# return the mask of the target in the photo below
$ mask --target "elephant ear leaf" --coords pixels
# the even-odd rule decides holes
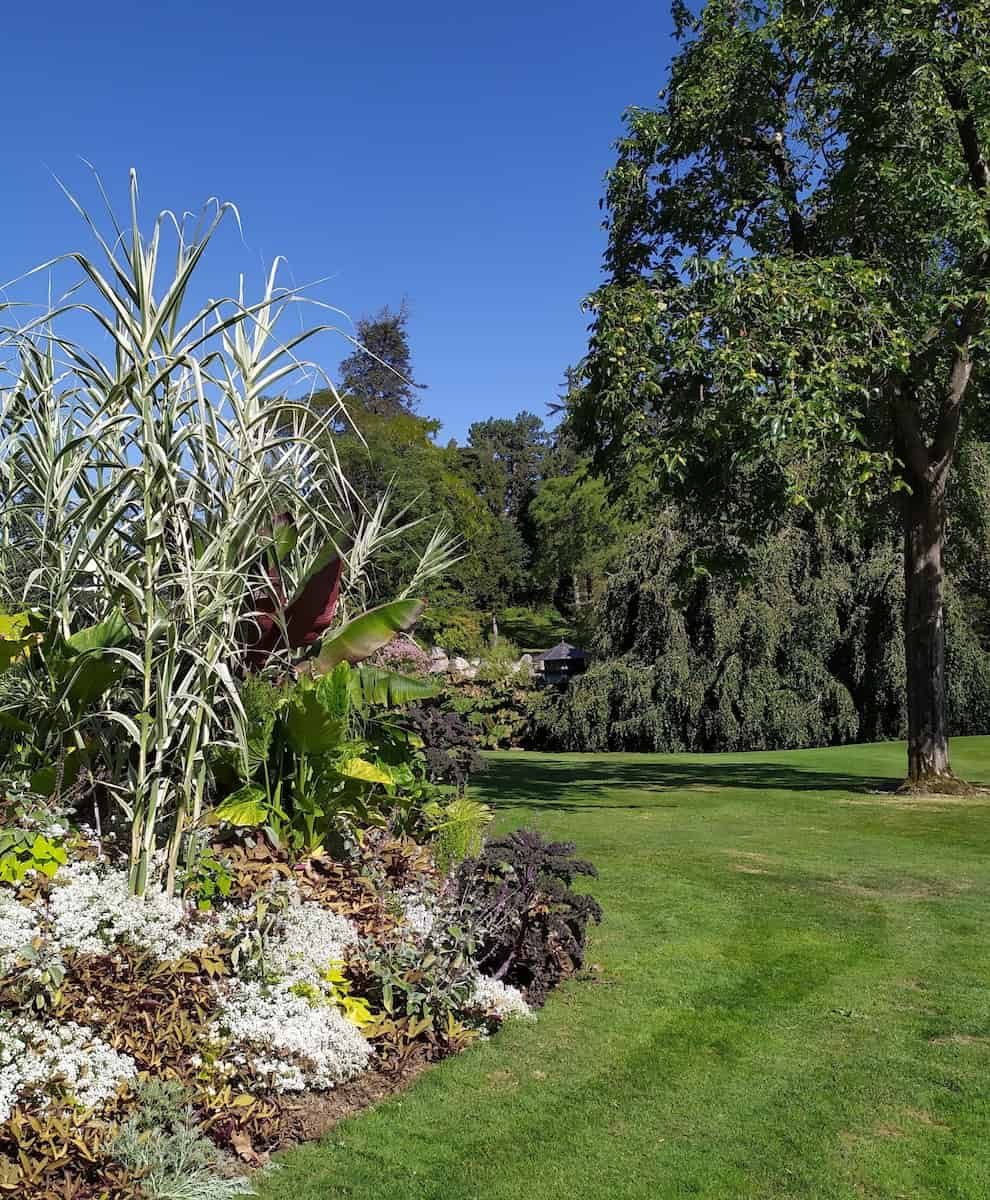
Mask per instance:
[[[22,612],[14,614],[0,613],[0,670],[6,669],[13,662],[26,654],[30,647],[41,640],[41,635],[34,630],[30,612]]]
[[[80,654],[97,651],[124,645],[130,639],[130,629],[121,610],[116,608],[99,623],[80,630],[66,639],[66,645],[71,653]]]
[[[213,819],[222,820],[237,827],[250,827],[263,825],[269,815],[264,791],[260,788],[248,785],[239,789],[226,798],[211,814]]]
[[[397,634],[413,627],[426,607],[426,601],[419,599],[404,599],[391,602],[363,613],[343,626],[330,637],[324,639],[319,654],[310,666],[314,674],[321,675],[331,670],[338,664],[345,661],[353,665],[358,664],[391,641]]]
[[[65,640],[67,655],[59,665],[58,674],[66,685],[66,694],[76,707],[84,707],[94,702],[124,675],[126,665],[121,657],[110,652],[124,645],[130,639],[130,630],[122,611],[115,609],[99,623],[77,631]]]
[[[393,776],[384,768],[359,757],[350,757],[341,762],[338,768],[339,773],[346,778],[364,782],[388,785],[393,782]]]
[[[285,712],[285,724],[286,734],[293,749],[299,754],[320,754],[337,748],[344,738],[346,730],[345,709],[337,702],[338,682],[334,677],[315,683],[308,680],[301,681],[289,699]]]

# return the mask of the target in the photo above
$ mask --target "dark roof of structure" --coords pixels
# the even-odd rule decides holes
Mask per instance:
[[[587,652],[562,640],[557,645],[536,657],[543,662],[554,661],[577,660],[585,659],[589,657]]]

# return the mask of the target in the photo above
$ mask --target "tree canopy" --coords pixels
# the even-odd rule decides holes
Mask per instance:
[[[673,7],[682,45],[655,110],[631,109],[607,185],[607,280],[587,301],[593,317],[590,347],[570,399],[571,428],[615,481],[646,471],[661,494],[678,498],[704,517],[693,552],[751,544],[800,509],[826,510],[850,522],[899,514],[905,545],[907,675],[913,775],[929,780],[949,774],[945,713],[941,551],[946,521],[946,489],[965,410],[967,434],[982,432],[986,424],[987,291],[990,274],[990,173],[984,151],[990,129],[990,4],[985,0],[811,3],[804,0],[710,0],[696,16],[681,2]]]

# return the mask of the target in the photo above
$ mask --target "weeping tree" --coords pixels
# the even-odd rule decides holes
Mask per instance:
[[[825,5],[804,0],[710,0],[698,14],[674,4],[680,48],[656,109],[630,111],[607,184],[607,279],[587,301],[593,317],[590,348],[569,403],[573,428],[613,478],[648,473],[661,493],[686,503],[711,526],[690,549],[699,569],[714,546],[753,544],[798,508],[818,510],[839,521],[897,521],[903,541],[904,619],[909,782],[933,789],[953,786],[948,750],[942,554],[950,513],[950,480],[961,437],[980,433],[986,423],[988,287],[990,283],[990,3],[986,0],[841,0]]]
[[[387,496],[373,512],[362,508],[336,460],[333,445],[306,405],[284,399],[297,383],[333,387],[304,355],[312,338],[334,327],[290,320],[305,299],[280,287],[274,268],[256,301],[246,298],[242,286],[224,298],[202,302],[196,270],[222,222],[237,217],[231,205],[208,205],[198,222],[163,213],[145,235],[139,223],[137,182],[132,173],[130,221],[121,227],[108,207],[109,234],[74,200],[96,241],[97,254],[73,253],[38,270],[72,272],[65,299],[37,319],[9,325],[4,338],[6,376],[0,387],[0,610],[21,611],[21,625],[0,639],[15,655],[30,646],[25,674],[39,658],[50,685],[48,696],[63,772],[68,758],[102,768],[99,783],[123,813],[130,830],[131,886],[143,893],[156,849],[166,847],[168,887],[173,885],[180,838],[203,813],[210,745],[246,736],[237,678],[249,665],[287,671],[303,652],[327,666],[358,660],[414,621],[422,605],[410,599],[377,614],[361,615],[364,584],[377,550],[404,529],[387,518]],[[451,560],[450,540],[439,530],[402,593],[406,596]],[[22,731],[36,735],[40,722],[21,718]],[[325,424],[341,418],[332,405]]]

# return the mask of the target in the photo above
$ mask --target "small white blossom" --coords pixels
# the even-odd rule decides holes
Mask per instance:
[[[372,1051],[369,1043],[337,1009],[329,1005],[312,1006],[290,990],[291,985],[284,981],[268,987],[256,982],[233,981],[210,1031],[212,1039],[246,1050],[252,1074],[262,1076],[273,1090],[280,1092],[330,1088],[359,1074],[366,1069]]]
[[[433,930],[436,918],[436,910],[434,896],[411,890],[401,894],[399,898],[402,909],[403,919],[405,924],[413,934],[425,937],[429,935]]]
[[[311,901],[302,901],[296,891],[278,927],[278,941],[270,953],[266,965],[288,983],[309,983],[319,986],[331,963],[343,959],[347,947],[358,941],[358,930],[348,919]]]
[[[149,889],[143,898],[130,894],[126,873],[96,863],[79,862],[60,869],[55,878],[48,906],[48,913],[53,940],[59,948],[85,954],[99,954],[115,949],[120,942],[127,942],[163,961],[178,959],[206,944],[208,927],[196,924],[189,906],[157,889]]]
[[[0,973],[6,973],[15,966],[20,951],[29,944],[40,932],[36,916],[29,908],[19,902],[9,890],[0,890]]]
[[[84,1107],[96,1107],[110,1099],[122,1081],[136,1076],[137,1068],[133,1059],[114,1050],[85,1027],[72,1022],[44,1024],[35,1020],[25,1019],[0,1019],[0,1125],[9,1118],[14,1104],[28,1095],[51,1102],[53,1086],[65,1090],[72,1099]]]
[[[534,1013],[518,989],[499,980],[479,974],[477,978],[474,992],[469,1003],[469,1007],[480,1009],[488,1015],[503,1020],[513,1017],[534,1019]]]

